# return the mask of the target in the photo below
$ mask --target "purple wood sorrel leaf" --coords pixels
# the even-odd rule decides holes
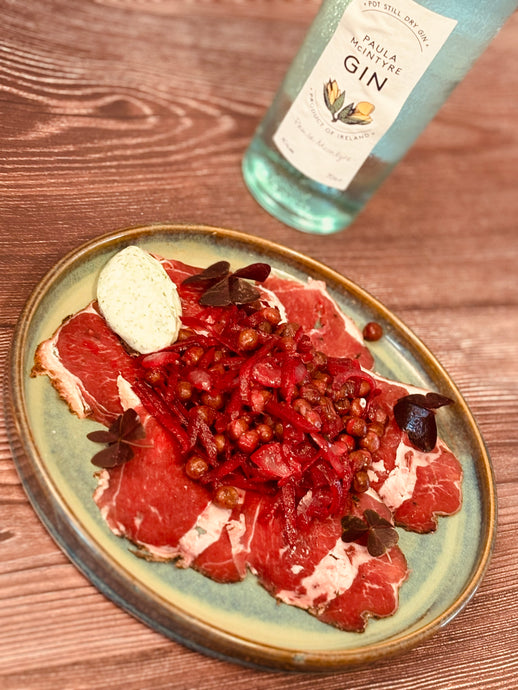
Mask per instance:
[[[425,395],[419,394],[412,394],[399,399],[394,407],[394,415],[397,423],[401,430],[406,432],[410,441],[415,447],[424,452],[429,452],[434,449],[437,441],[437,428],[435,416],[435,410],[445,405],[453,404],[453,400],[445,396],[432,392]]]
[[[393,525],[371,508],[364,511],[363,517],[348,515],[343,517],[341,522],[343,530],[341,538],[346,543],[353,542],[357,542],[365,544],[370,554],[375,557],[380,557],[398,543],[399,536]]]
[[[249,304],[257,300],[260,295],[259,290],[246,281],[251,280],[258,282],[264,282],[272,269],[268,264],[257,262],[241,268],[234,272],[230,272],[230,264],[224,260],[213,264],[198,274],[189,277],[183,281],[182,285],[188,285],[203,288],[203,293],[199,301],[202,306],[223,306]]]
[[[122,414],[118,416],[108,430],[100,430],[88,433],[87,438],[94,442],[108,444],[107,447],[95,454],[91,460],[94,465],[103,468],[112,468],[128,461],[133,457],[134,453],[132,446],[139,446],[135,442],[145,437],[145,431],[135,410],[129,409]]]

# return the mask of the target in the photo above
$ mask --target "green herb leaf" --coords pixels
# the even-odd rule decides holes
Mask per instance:
[[[333,115],[337,113],[342,107],[344,103],[345,97],[345,92],[342,92],[335,101],[330,108]]]

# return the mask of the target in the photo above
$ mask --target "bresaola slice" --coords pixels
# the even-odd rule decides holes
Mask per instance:
[[[413,482],[413,491],[408,487],[405,492],[404,499],[396,506],[392,506],[395,524],[415,532],[426,533],[433,531],[437,528],[438,517],[452,515],[458,511],[462,501],[462,492],[461,488],[462,472],[458,461],[452,453],[440,439],[435,450],[428,454],[421,453],[412,449],[407,449],[405,453],[407,462],[409,466],[409,484]],[[402,449],[397,454],[402,456]]]
[[[126,408],[136,409],[147,434],[128,463],[99,473],[99,482],[94,498],[109,527],[116,534],[132,541],[142,556],[152,560],[172,560],[180,567],[192,567],[219,582],[237,582],[251,570],[265,589],[282,602],[304,608],[323,621],[344,630],[363,631],[369,618],[392,615],[397,608],[398,591],[408,574],[405,558],[398,546],[393,546],[380,556],[373,556],[362,542],[345,543],[341,538],[340,516],[313,522],[304,533],[288,544],[283,533],[284,526],[276,497],[240,490],[239,505],[227,509],[215,504],[206,488],[186,475],[177,438],[146,411],[137,396],[135,359],[111,331],[93,304],[65,321],[51,338],[38,347],[33,374],[47,374],[72,411],[80,417],[88,416],[107,426]],[[365,509],[374,510],[383,518],[418,533],[436,529],[438,515],[454,514],[461,506],[461,467],[440,439],[432,453],[422,453],[412,446],[393,418],[392,408],[400,397],[423,391],[370,374],[380,392],[373,403],[389,420],[369,474],[371,488],[367,493],[351,494],[349,513],[361,517]],[[364,367],[371,368],[373,361],[356,326],[341,313],[318,280],[304,285],[271,275],[260,288],[262,299],[279,308],[285,320],[302,322],[314,345],[329,354],[358,359]],[[181,284],[182,279],[200,270],[174,260],[161,259],[162,265],[177,284],[185,318],[196,324],[212,317],[199,302],[199,292]],[[255,376],[266,377],[272,373],[257,371]]]
[[[425,533],[437,529],[437,517],[454,514],[459,508],[462,501],[462,469],[459,462],[443,441],[439,439],[433,451],[426,453],[415,448],[410,442],[407,435],[399,427],[392,414],[384,434],[383,444],[375,455],[373,465],[369,472],[370,484],[378,493],[385,504],[393,513],[395,524],[410,531]],[[395,403],[404,396],[417,393],[418,389],[388,380],[373,374],[380,392],[380,404],[388,412]]]
[[[117,379],[120,374],[129,380],[133,379],[135,372],[134,361],[125,350],[120,339],[110,329],[94,303],[64,320],[52,337],[39,345],[35,354],[35,363],[31,375],[47,374],[59,394],[68,405],[71,412],[82,418],[88,417],[109,426],[123,410],[120,400],[117,384]]]
[[[373,616],[379,618],[387,617],[393,615],[398,607],[398,593],[401,586],[407,577],[408,572],[404,556],[398,547],[393,547],[390,551],[378,558],[373,557],[361,561],[357,568],[356,575],[349,588],[327,603],[325,607],[318,615],[319,620],[343,630],[360,632],[364,630],[369,618]],[[354,562],[355,554],[350,558]]]
[[[342,531],[339,518],[329,519],[312,525],[308,532],[299,535],[295,544],[287,547],[278,528],[275,516],[257,521],[250,556],[251,569],[265,588],[280,601],[306,610],[319,619],[343,630],[358,632],[364,630],[370,616],[383,617],[391,615],[397,610],[399,588],[408,576],[406,560],[400,549],[396,545],[381,557],[372,556],[364,544],[346,543],[341,539]],[[373,491],[358,497],[356,502],[351,502],[351,512],[360,515],[367,509],[374,509],[389,520],[390,513]]]
[[[94,499],[109,527],[118,536],[125,537],[138,547],[139,554],[151,561],[175,560],[177,567],[192,567],[216,581],[228,583],[242,580],[247,572],[250,543],[262,502],[254,495],[246,496],[242,491],[242,503],[246,503],[246,510],[242,505],[232,510],[217,505],[213,502],[209,491],[186,476],[178,444],[172,436],[146,412],[128,381],[119,376],[118,382],[122,407],[136,410],[146,433],[146,442],[134,448],[134,455],[130,463],[100,473],[98,486],[94,494]]]
[[[287,319],[303,326],[316,349],[337,357],[348,357],[357,359],[364,368],[371,369],[374,363],[372,355],[364,343],[362,335],[353,320],[338,309],[337,305],[327,292],[324,282],[309,278],[305,284],[282,278],[272,274],[265,282],[263,287],[273,292],[285,307]]]

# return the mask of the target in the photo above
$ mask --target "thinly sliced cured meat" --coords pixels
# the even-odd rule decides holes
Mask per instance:
[[[410,393],[414,393],[417,389],[392,382],[380,377],[375,377],[380,393],[379,397],[382,408],[389,416],[389,421],[384,433],[383,442],[379,450],[373,454],[373,464],[369,471],[370,483],[393,513],[396,524],[414,532],[425,533],[437,529],[437,516],[452,515],[458,511],[462,503],[462,468],[460,463],[443,441],[438,440],[436,447],[432,452],[425,453],[412,446],[389,411],[398,399]]]
[[[308,334],[315,348],[333,356],[356,358],[363,367],[370,369],[374,363],[372,355],[364,343],[362,335],[355,323],[349,317],[339,310],[336,304],[329,296],[324,282],[308,278],[307,284],[299,283],[272,275],[264,282],[264,287],[272,291],[285,307],[288,319],[303,326]]]
[[[189,370],[189,383],[210,395],[210,380],[227,381],[236,387],[227,412],[231,421],[247,407],[256,414],[279,416],[291,448],[302,448],[300,459],[283,456],[280,442],[269,442],[255,458],[238,485],[239,501],[228,508],[215,501],[208,487],[186,474],[184,449],[193,437],[201,440],[201,449],[210,462],[215,462],[212,433],[202,419],[190,416],[186,431],[181,429],[181,415],[188,415],[187,407],[175,403],[162,415],[145,376],[160,376],[160,362],[176,362],[184,350],[172,347],[142,360],[128,352],[97,310],[95,303],[65,320],[53,336],[37,348],[33,375],[46,374],[75,415],[88,416],[107,426],[126,409],[136,409],[145,431],[145,439],[134,448],[134,457],[123,465],[101,471],[94,499],[112,532],[133,542],[142,556],[152,560],[172,560],[180,567],[191,567],[219,582],[240,582],[250,569],[264,588],[281,602],[305,609],[320,620],[344,630],[363,631],[369,618],[389,616],[397,610],[399,589],[409,573],[404,556],[396,545],[381,555],[371,555],[365,541],[343,542],[341,515],[324,510],[325,518],[308,517],[310,506],[317,516],[319,503],[332,500],[360,519],[368,509],[389,522],[420,533],[435,530],[438,516],[455,513],[461,505],[461,465],[441,440],[430,454],[416,450],[398,426],[392,411],[396,400],[417,389],[384,379],[369,371],[373,361],[356,326],[341,313],[318,280],[304,285],[273,276],[262,287],[262,301],[278,307],[285,321],[301,323],[315,348],[330,355],[327,371],[334,380],[312,412],[318,411],[321,427],[316,428],[299,400],[299,413],[291,409],[291,401],[301,394],[310,366],[286,356],[271,357],[273,345],[267,342],[248,358],[231,347],[226,357],[237,357],[227,373],[212,358],[226,337],[218,324],[225,319],[225,310],[199,307],[199,291],[179,283],[200,270],[177,261],[161,259],[164,269],[178,285],[185,321],[191,330],[201,323],[201,336],[186,336],[215,367],[209,375],[204,369]],[[350,404],[363,402],[367,422],[381,426],[379,448],[372,448],[372,462],[368,468],[369,489],[355,489],[347,498],[353,470],[340,467],[347,443],[347,416],[339,417],[326,396],[335,394],[352,379],[356,397],[363,383],[372,392]],[[294,467],[309,466],[321,482],[293,503],[288,520],[284,492],[251,490],[262,474],[286,484]],[[261,399],[261,387],[270,387],[277,399]],[[345,479],[325,490],[326,475]],[[315,460],[319,457],[330,463],[328,471]]]
[[[127,538],[142,548],[143,554],[152,559],[169,560],[176,558],[186,567],[190,566],[197,554],[208,541],[201,528],[212,523],[212,529],[219,529],[228,519],[228,512],[215,510],[210,515],[211,501],[210,493],[199,484],[191,481],[185,474],[178,444],[172,436],[146,412],[133,392],[129,383],[120,377],[117,383],[121,392],[121,403],[125,409],[132,407],[139,415],[147,436],[139,446],[134,447],[134,455],[130,462],[102,472],[94,498],[104,518],[114,533]]]
[[[408,574],[406,561],[400,549],[396,545],[381,557],[372,556],[365,545],[353,543],[344,543],[341,538],[342,528],[339,519],[331,518],[313,525],[307,533],[299,534],[295,543],[287,546],[274,516],[266,520],[258,519],[250,554],[252,571],[256,574],[261,584],[274,596],[282,602],[305,609],[321,620],[347,631],[363,631],[370,617],[384,617],[394,614],[398,605],[398,591]],[[375,509],[382,517],[390,518],[390,513],[374,492],[359,497],[358,502],[351,507],[351,514],[361,515],[366,508]]]
[[[102,471],[94,499],[111,530],[119,536],[127,538],[137,546],[141,555],[150,560],[174,560],[178,567],[192,567],[216,581],[228,583],[242,580],[247,572],[250,536],[255,526],[258,502],[256,497],[250,495],[246,511],[221,507],[213,502],[209,491],[186,475],[179,447],[174,438],[146,412],[127,381],[119,379],[122,405],[126,408],[131,407],[138,412],[146,433],[145,442],[135,448],[135,454],[131,461],[112,469]]]
[[[406,455],[410,454],[409,463],[409,473],[414,484],[413,491],[407,488],[402,501],[397,505],[391,506],[393,511],[396,524],[416,532],[425,533],[433,531],[437,528],[438,517],[452,515],[459,511],[462,501],[462,469],[458,460],[443,442],[439,441],[435,450],[427,454],[418,452],[411,448],[407,448]]]
[[[159,258],[164,268],[171,279],[177,286],[178,291],[182,304],[183,315],[187,317],[193,317],[197,316],[205,310],[199,304],[199,291],[188,286],[183,286],[182,282],[187,278],[200,272],[198,268],[174,259],[166,259],[159,257],[155,258]]]
[[[64,320],[52,337],[39,345],[35,354],[35,364],[32,371],[33,376],[44,374],[48,375],[53,385],[68,405],[70,410],[80,418],[89,417],[108,426],[122,411],[117,384],[117,379],[119,375],[131,380],[134,376],[135,368],[134,361],[125,350],[120,340],[108,326],[93,304]]]
[[[246,560],[246,554],[242,551],[238,552],[236,557],[235,545],[232,543],[229,530],[232,529],[239,529],[240,525],[238,521],[233,523],[227,523],[217,540],[209,545],[204,551],[197,556],[193,563],[193,567],[202,574],[220,583],[229,583],[241,581],[245,576],[247,571]]]
[[[318,616],[321,621],[347,631],[360,631],[365,629],[368,620],[373,614],[379,618],[390,616],[394,614],[398,607],[398,592],[401,585],[407,576],[406,562],[400,548],[394,547],[381,557],[365,560],[358,565],[356,576],[348,589],[330,601],[324,609]]]
[[[336,304],[329,296],[324,282],[308,278],[307,284],[301,283],[274,275],[270,275],[260,288],[264,298],[274,306],[279,307],[284,319],[300,324],[306,330],[314,346],[318,349],[335,356],[357,358],[361,365],[370,369],[374,363],[372,355],[366,346],[360,331],[352,319],[339,310]],[[161,260],[167,273],[178,286],[184,310],[185,316],[196,316],[204,310],[198,304],[199,291],[190,287],[182,286],[181,282],[186,278],[197,273],[199,269],[175,260]]]
[[[249,563],[251,551],[251,541],[254,534],[258,518],[264,507],[264,500],[253,492],[247,492],[243,496],[243,501],[238,510],[234,509],[230,514],[229,518],[218,539],[214,540],[206,549],[197,556],[193,564],[194,568],[203,574],[219,582],[236,582],[244,579],[249,569]]]

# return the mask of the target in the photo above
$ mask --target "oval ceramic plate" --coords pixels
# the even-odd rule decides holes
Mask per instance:
[[[273,243],[227,230],[203,226],[155,225],[128,229],[96,239],[66,257],[40,282],[25,308],[16,331],[8,375],[7,407],[10,439],[17,468],[35,510],[62,549],[101,592],[154,629],[194,649],[223,658],[263,668],[332,671],[409,649],[448,622],[469,601],[487,568],[495,533],[496,497],[490,462],[480,435],[469,410],[451,379],[420,341],[396,317],[359,287],[321,264]],[[85,435],[98,425],[73,417],[45,377],[30,378],[35,348],[40,341],[50,336],[64,318],[93,300],[98,271],[114,253],[130,243],[201,267],[224,257],[236,266],[266,260],[275,270],[297,279],[323,279],[337,302],[361,326],[371,319],[382,323],[386,335],[371,347],[379,374],[434,390],[453,398],[457,402],[440,413],[439,432],[464,465],[463,509],[453,517],[441,519],[437,532],[427,535],[400,533],[400,545],[407,558],[411,574],[400,593],[400,607],[393,617],[371,621],[363,634],[345,633],[326,625],[299,609],[278,603],[261,588],[251,574],[239,584],[218,584],[191,570],[182,570],[165,563],[149,563],[134,556],[129,543],[114,536],[104,523],[91,497],[96,484],[90,459],[93,447]]]

